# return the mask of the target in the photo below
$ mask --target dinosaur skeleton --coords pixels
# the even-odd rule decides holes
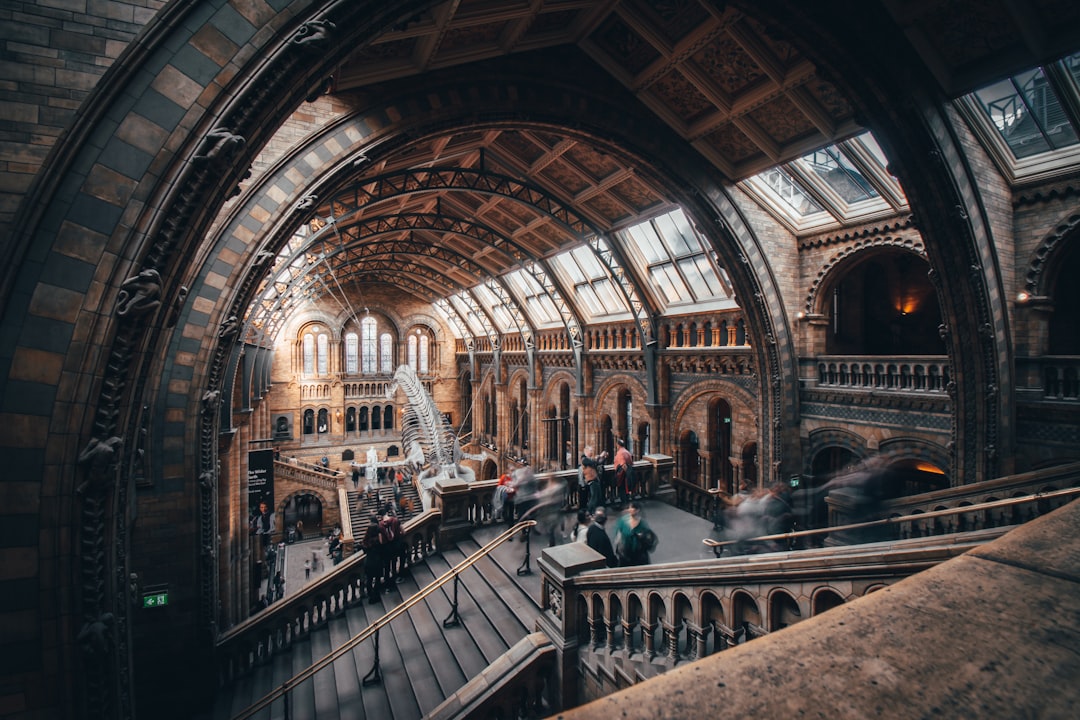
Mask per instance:
[[[401,427],[403,444],[406,450],[405,462],[417,475],[423,488],[429,491],[439,479],[454,478],[470,481],[476,478],[472,470],[459,464],[462,459],[483,460],[490,457],[487,453],[474,454],[464,452],[458,437],[436,405],[432,397],[423,386],[410,365],[401,365],[396,370],[392,382],[386,392],[387,399],[393,399],[399,389],[404,392],[408,403],[404,406]]]

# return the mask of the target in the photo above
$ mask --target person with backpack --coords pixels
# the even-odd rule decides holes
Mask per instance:
[[[650,555],[656,548],[658,541],[655,533],[644,519],[640,502],[636,501],[631,501],[626,512],[619,519],[616,526],[616,545],[615,550],[620,567],[650,564]]]
[[[397,583],[405,581],[401,574],[406,565],[405,550],[406,545],[401,524],[394,512],[393,503],[388,502],[383,506],[382,518],[379,522],[381,544],[385,553],[384,565],[386,569],[386,579],[388,584],[392,580]]]

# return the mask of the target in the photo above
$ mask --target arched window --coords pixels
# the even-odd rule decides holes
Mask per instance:
[[[382,414],[379,406],[374,406],[371,411],[371,427],[373,431],[381,429],[381,422]]]
[[[303,434],[308,435],[313,434],[314,430],[314,412],[311,408],[304,411],[303,418]]]
[[[346,412],[346,432],[356,432],[356,407],[349,407]]]
[[[383,426],[384,430],[392,430],[394,427],[394,411],[393,407],[388,405],[384,409]]]
[[[389,375],[393,373],[394,369],[393,347],[392,338],[389,333],[382,333],[380,336],[380,373]]]
[[[328,412],[325,408],[318,411],[318,433],[323,434],[329,432],[329,427]]]
[[[361,323],[362,359],[362,372],[366,374],[375,374],[377,365],[376,324],[376,320],[372,317],[368,316],[363,319]]]
[[[408,337],[407,348],[407,363],[419,374],[418,363],[418,338],[415,334]]]
[[[359,338],[355,332],[349,332],[345,337],[345,369],[347,374],[357,374],[359,371]]]
[[[368,407],[364,406],[359,409],[358,428],[359,432],[367,432],[368,430],[369,422],[368,424],[369,411]]]

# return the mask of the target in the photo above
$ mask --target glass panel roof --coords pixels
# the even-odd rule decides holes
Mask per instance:
[[[524,270],[516,270],[502,277],[513,294],[522,305],[533,326],[539,329],[551,328],[562,324],[562,319],[559,312],[551,298],[530,273]]]
[[[782,167],[776,167],[762,173],[758,177],[801,218],[823,210],[812,198],[806,190]]]
[[[972,94],[980,108],[1016,159],[1022,159],[1041,153],[1068,147],[1078,143],[1077,131],[1062,105],[1059,93],[1069,93],[1076,103],[1076,84],[1080,55],[1075,54],[1058,63],[1074,81],[1070,85],[1052,82],[1042,68],[1035,68],[979,89]]]
[[[864,221],[872,216],[899,213],[907,210],[906,198],[898,181],[886,171],[887,159],[870,131],[848,140],[821,148],[790,163],[770,169],[739,184],[767,211],[794,233],[805,234]]]
[[[730,301],[731,295],[721,270],[706,252],[705,245],[681,209],[677,209],[628,228],[618,233],[627,249],[627,254],[641,276],[646,277],[659,302],[667,308],[691,304]]]
[[[823,180],[849,205],[878,196],[877,191],[855,166],[833,145],[804,156],[801,160],[819,177]]]
[[[478,301],[494,319],[497,329],[501,332],[517,332],[518,328],[511,314],[490,289],[485,285],[481,284],[471,288]]]
[[[557,255],[551,259],[551,265],[559,274],[573,285],[573,293],[576,307],[584,314],[587,321],[628,314],[625,301],[614,285],[607,270],[590,247],[583,245]]]

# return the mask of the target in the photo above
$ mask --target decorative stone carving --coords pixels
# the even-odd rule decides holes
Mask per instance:
[[[212,416],[217,410],[220,399],[220,391],[212,390],[204,393],[204,394],[201,400],[202,408],[202,412],[204,416]]]
[[[151,269],[144,269],[139,274],[124,281],[118,297],[116,315],[123,318],[134,318],[142,316],[158,308],[161,303],[161,278],[157,270]]]
[[[334,83],[334,78],[332,75],[325,78],[306,96],[305,100],[310,103],[315,101],[321,96],[329,93],[333,89]]]
[[[240,321],[236,315],[231,315],[222,324],[219,331],[219,339],[226,341],[231,341],[239,333],[240,327]]]
[[[559,619],[562,620],[563,604],[563,600],[562,589],[555,587],[549,587],[549,608],[554,616]]]
[[[104,613],[84,624],[76,638],[86,659],[91,660],[106,660],[112,644],[111,639],[111,631],[115,618],[111,613]]]
[[[204,139],[192,160],[196,165],[217,164],[223,164],[233,157],[246,143],[245,138],[224,127],[219,127],[210,131]]]
[[[318,196],[314,194],[308,194],[299,200],[296,206],[296,211],[304,211],[309,210],[315,207],[318,200]]]
[[[332,21],[324,19],[305,22],[290,40],[292,45],[304,52],[315,54],[322,54],[324,50],[331,42],[336,30],[336,26]]]
[[[115,436],[103,441],[98,438],[93,438],[79,455],[78,462],[88,469],[89,476],[76,490],[77,494],[82,495],[89,487],[99,484],[106,484],[107,472],[115,460],[117,450],[123,443],[122,438]]]

